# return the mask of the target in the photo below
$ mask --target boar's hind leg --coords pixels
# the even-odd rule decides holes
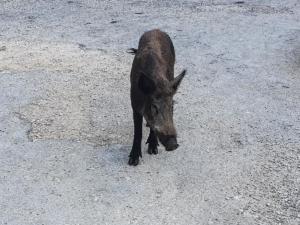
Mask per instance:
[[[146,145],[148,142],[148,153],[151,154],[157,154],[158,152],[157,146],[159,145],[158,142],[157,137],[153,130],[150,127],[150,133],[147,140]]]
[[[132,149],[130,153],[129,158],[128,164],[130,165],[134,165],[134,166],[138,165],[140,156],[142,157],[141,149],[142,131],[142,125],[143,117],[138,112],[134,111],[133,110],[134,128],[134,137]]]

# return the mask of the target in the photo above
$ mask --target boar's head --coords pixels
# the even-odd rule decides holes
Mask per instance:
[[[166,79],[154,79],[150,76],[142,72],[141,72],[138,83],[138,87],[146,97],[145,105],[144,106],[143,115],[147,122],[147,124],[155,133],[158,137],[160,142],[164,145],[167,151],[172,151],[178,147],[177,140],[177,136],[176,131],[173,120],[173,97],[177,90],[182,80],[185,75],[186,71],[185,70],[174,79],[170,81]]]

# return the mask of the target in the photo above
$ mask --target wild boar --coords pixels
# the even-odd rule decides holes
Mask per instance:
[[[186,73],[185,69],[174,80],[174,74],[175,52],[173,44],[168,34],[157,29],[143,33],[139,41],[138,49],[132,48],[130,53],[135,55],[132,66],[130,78],[131,86],[131,103],[133,111],[134,129],[134,137],[132,149],[129,156],[128,164],[135,166],[139,164],[139,157],[142,157],[141,147],[142,133],[142,128],[143,116],[145,119],[148,127],[150,127],[150,133],[146,143],[148,143],[148,154],[157,154],[158,139],[162,143],[166,150],[170,151],[174,150],[178,147],[176,130],[174,126],[173,117],[173,97]]]

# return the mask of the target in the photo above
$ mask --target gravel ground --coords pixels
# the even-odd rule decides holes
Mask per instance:
[[[137,224],[166,225],[251,224],[268,225],[273,224],[300,225],[300,4],[298,0],[246,0],[242,3],[230,0],[162,0],[156,1],[118,0],[68,0],[2,0],[0,4],[0,202],[0,225],[7,225],[115,225]],[[133,136],[133,125],[129,94],[129,75],[133,57],[125,52],[127,48],[136,47],[142,32],[158,27],[167,32],[173,40],[177,54],[176,73],[187,67],[188,73],[176,96],[175,119],[179,137],[180,148],[173,152],[167,152],[161,147],[157,156],[149,156],[143,146],[143,158],[139,167],[129,167],[127,162]],[[145,127],[144,138],[149,133]]]

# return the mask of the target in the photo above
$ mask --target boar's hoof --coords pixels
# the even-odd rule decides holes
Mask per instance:
[[[154,155],[158,154],[158,150],[157,147],[154,147],[149,145],[148,148],[148,154],[154,154]]]
[[[128,163],[129,165],[133,166],[137,166],[139,163],[139,157],[132,157],[130,156]]]

